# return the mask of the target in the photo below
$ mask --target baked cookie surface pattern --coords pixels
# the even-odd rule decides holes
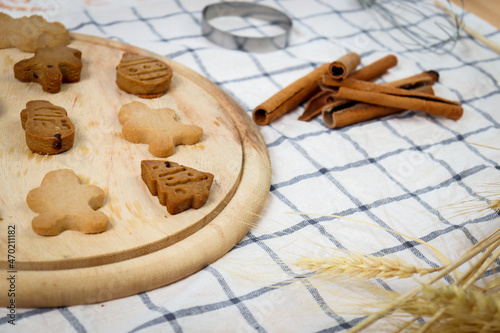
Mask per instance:
[[[22,82],[36,82],[41,84],[44,91],[51,93],[56,93],[60,91],[62,83],[72,83],[79,82],[82,68],[81,58],[82,54],[79,50],[62,46],[44,48],[36,49],[34,57],[20,61],[14,65],[14,74],[16,78]]]
[[[82,184],[78,176],[71,169],[60,169],[54,171],[48,172],[43,179],[40,187],[31,190],[28,194],[26,200],[30,209],[39,214],[32,221],[32,228],[38,234],[45,236],[52,236],[57,235],[66,230],[75,230],[83,233],[90,234],[103,232],[107,229],[109,220],[107,215],[96,210],[102,206],[105,197],[104,191],[94,185]]]
[[[157,157],[167,157],[173,154],[177,145],[189,145],[197,143],[203,135],[203,130],[200,126],[178,123],[175,111],[169,108],[152,109],[140,102],[133,102],[122,106],[119,112],[119,120],[122,125],[122,134],[125,139],[134,143],[144,143],[149,145],[149,152]]]
[[[70,40],[69,32],[60,22],[47,22],[42,16],[34,15],[28,17],[14,18],[4,13],[0,13],[0,48],[7,48],[16,47],[22,51],[33,52],[38,48],[59,46],[69,44]]]
[[[214,176],[209,173],[199,171],[195,169],[180,165],[174,162],[153,160],[145,160],[141,162],[141,175],[151,194],[158,197],[160,204],[166,206],[168,212],[173,215],[180,213],[190,208],[197,209],[201,207],[207,202]]]
[[[165,63],[155,58],[129,53],[124,53],[117,67],[116,82],[119,88],[124,91],[138,96],[144,98],[156,98],[165,94],[170,86],[172,75],[172,68]]]
[[[29,101],[26,105],[26,108],[22,110],[20,114],[22,127],[26,132],[26,143],[29,149],[34,152],[40,154],[56,154],[64,152],[72,148],[74,143],[74,139],[75,127],[69,118],[65,109],[44,100]]]

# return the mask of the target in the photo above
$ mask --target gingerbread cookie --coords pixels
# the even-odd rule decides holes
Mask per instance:
[[[138,96],[144,98],[156,98],[161,96],[166,93],[170,85],[172,74],[172,69],[165,63],[155,58],[138,55],[130,53],[124,53],[120,62],[117,67],[116,83],[121,90]]]
[[[14,74],[17,79],[23,82],[36,82],[41,84],[44,91],[51,93],[56,93],[60,91],[62,83],[70,83],[79,82],[82,66],[81,58],[82,54],[79,50],[62,46],[56,46],[58,47],[42,48],[36,50],[34,57],[20,61],[14,65]]]
[[[201,172],[192,168],[186,167],[173,162],[153,160],[146,160],[141,162],[141,175],[151,194],[158,197],[160,204],[166,206],[167,210],[170,214],[177,214],[191,208],[197,209],[203,206],[207,201],[214,176],[209,173]]]
[[[129,141],[136,143],[144,143],[149,144],[149,149],[150,153],[157,157],[167,157],[171,155],[175,152],[175,146],[183,144],[188,145],[194,144],[199,141],[203,134],[202,128],[198,126],[183,124],[176,121],[176,115],[175,111],[169,108],[151,109],[141,102],[132,102],[121,107],[119,114],[119,121],[123,125],[122,132],[124,138]]]
[[[98,186],[82,184],[77,175],[71,169],[61,169],[47,173],[43,179],[40,187],[33,189],[28,193],[26,201],[31,210],[40,214],[32,220],[32,228],[38,234],[45,236],[52,236],[57,235],[66,230],[73,230],[88,234],[104,232],[107,229],[109,220],[106,213],[95,211],[102,206],[104,199],[104,193]]]
[[[66,110],[47,101],[41,100],[34,101],[29,101],[26,105],[26,109],[22,110],[20,115],[22,127],[26,132],[26,143],[30,150],[39,154],[58,154],[73,148],[75,128],[72,122],[67,116]]]
[[[22,51],[33,52],[38,48],[60,46],[67,45],[70,41],[70,35],[66,28],[59,22],[48,22],[41,16],[37,15],[33,15],[29,17],[14,18],[4,13],[0,13],[0,48],[7,48],[16,47]]]

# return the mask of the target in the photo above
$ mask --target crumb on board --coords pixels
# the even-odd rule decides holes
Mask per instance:
[[[94,121],[89,121],[87,124],[87,126],[91,127],[94,126],[100,125],[100,122],[98,121],[92,120]]]
[[[84,156],[89,154],[90,150],[90,148],[85,145],[82,145],[78,146],[79,153],[80,151]]]

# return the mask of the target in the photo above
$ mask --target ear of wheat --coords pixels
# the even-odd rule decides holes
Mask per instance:
[[[399,258],[377,257],[372,255],[349,252],[346,256],[334,256],[314,258],[302,257],[297,261],[296,265],[302,269],[315,272],[315,276],[328,278],[341,277],[345,277],[365,279],[378,278],[407,278],[416,275],[424,275],[438,271],[445,267],[429,268],[422,268],[402,262]]]
[[[496,332],[500,331],[500,296],[496,294],[487,295],[477,288],[469,288],[465,289],[457,286],[447,286],[440,288],[427,287],[418,295],[406,301],[398,310],[402,311],[417,317],[432,318],[437,312],[441,315],[434,320],[431,331],[442,332]]]
[[[354,279],[408,278],[417,275],[421,276],[433,273],[428,280],[420,284],[415,288],[403,294],[391,293],[390,302],[384,302],[379,310],[370,314],[351,329],[350,333],[360,332],[380,319],[386,318],[388,323],[397,323],[397,332],[477,332],[481,333],[500,332],[500,276],[494,279],[484,287],[478,287],[476,284],[500,257],[500,228],[492,232],[482,240],[470,248],[457,259],[452,262],[438,250],[421,240],[405,235],[393,230],[382,228],[388,231],[404,236],[429,247],[443,263],[441,267],[431,268],[423,268],[408,264],[395,257],[387,257],[344,251],[344,255],[333,255],[326,257],[302,257],[295,264],[310,273],[306,276],[324,277],[328,282],[338,278]],[[468,213],[484,213],[494,221],[500,213],[500,184],[487,184],[487,190],[476,194],[480,199],[474,198],[462,203],[479,204],[470,211],[460,211],[459,214]],[[453,281],[453,285],[438,288],[432,287],[448,274]],[[370,225],[370,223],[350,218],[334,215],[327,215]],[[463,271],[457,269],[465,264],[469,267]],[[498,272],[499,266],[493,269]]]
[[[352,333],[359,332],[373,323],[391,313],[406,308],[405,312],[413,313],[415,318],[422,316],[416,311],[417,306],[410,308],[411,301],[417,301],[423,307],[433,306],[429,300],[423,301],[419,298],[423,291],[428,290],[435,283],[453,270],[479,255],[479,258],[463,276],[457,280],[455,285],[450,287],[447,297],[436,298],[436,304],[441,300],[442,305],[427,312],[434,314],[425,328],[427,332],[437,327],[437,323],[453,325],[459,322],[448,319],[443,321],[440,319],[447,313],[455,312],[459,314],[459,309],[465,309],[461,313],[474,310],[475,316],[462,315],[459,319],[461,320],[459,331],[463,331],[462,327],[472,327],[470,332],[500,332],[500,326],[494,326],[500,323],[500,307],[499,294],[475,293],[478,289],[472,284],[500,255],[498,248],[500,247],[500,228],[492,234],[465,253],[462,257],[446,267],[440,272],[434,275],[426,282],[405,294],[399,296],[389,304],[385,304],[379,311],[368,316],[348,332]],[[484,318],[490,318],[493,314],[495,318],[487,323]],[[469,304],[468,308],[461,308],[465,304]],[[478,331],[476,326],[481,326]]]

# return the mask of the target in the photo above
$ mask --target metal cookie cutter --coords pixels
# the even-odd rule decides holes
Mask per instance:
[[[202,34],[211,41],[219,45],[229,49],[257,52],[266,52],[273,51],[285,48],[288,44],[288,38],[292,25],[292,21],[287,15],[276,9],[263,5],[245,2],[223,2],[212,4],[205,7],[202,12]],[[281,28],[283,32],[271,36],[253,37],[240,35],[219,29],[209,22],[213,19],[226,16],[238,16],[244,19],[256,19],[266,21],[271,25]]]

